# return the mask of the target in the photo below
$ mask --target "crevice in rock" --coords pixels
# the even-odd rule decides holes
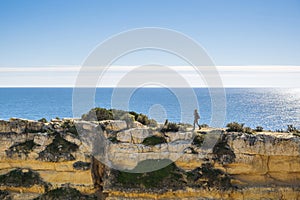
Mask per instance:
[[[97,199],[102,200],[106,198],[107,196],[107,194],[103,193],[104,178],[105,174],[105,165],[103,164],[94,157],[92,157],[91,160],[91,172],[94,184],[94,186],[97,190],[96,195],[97,195]]]

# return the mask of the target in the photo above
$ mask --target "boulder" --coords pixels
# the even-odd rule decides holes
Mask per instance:
[[[126,121],[120,120],[102,120],[104,121],[100,121],[99,123],[105,130],[110,131],[119,131],[123,130],[127,128],[127,125]]]
[[[125,130],[118,133],[117,134],[117,140],[121,142],[128,143],[140,144],[141,143],[145,140],[144,139],[150,136],[151,136],[150,130],[147,128],[133,128],[131,129]]]

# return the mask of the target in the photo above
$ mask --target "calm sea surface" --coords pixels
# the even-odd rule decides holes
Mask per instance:
[[[274,130],[279,129],[286,129],[287,124],[293,124],[300,129],[300,89],[226,89],[226,116],[225,125],[230,122],[237,121],[253,128],[257,126],[262,126],[266,129]],[[72,108],[72,100],[73,88],[0,88],[0,119],[7,119],[14,117],[32,119],[36,120],[44,117],[47,119],[58,117],[73,117]],[[155,88],[143,88],[135,91],[131,96],[129,103],[129,109],[140,113],[144,113],[160,121],[166,116],[171,121],[180,122],[182,113],[178,99],[169,89]],[[201,117],[201,123],[210,124],[211,116],[211,98],[209,94],[209,89],[194,89],[196,95],[199,103],[199,109]],[[98,88],[96,92],[95,101],[95,106],[111,108],[111,97],[113,93],[113,88]],[[164,108],[164,116],[159,116],[159,113],[152,112],[154,108],[158,109]],[[187,115],[187,122],[192,123],[193,113]]]

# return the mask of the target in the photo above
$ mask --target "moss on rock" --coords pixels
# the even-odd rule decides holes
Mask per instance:
[[[221,164],[228,164],[234,162],[234,161],[236,157],[234,152],[230,147],[227,142],[226,135],[223,135],[221,138],[214,147],[213,149],[214,159]]]
[[[14,170],[13,170],[6,174],[0,176],[0,185],[14,187],[31,187],[34,185],[42,185],[46,186],[47,184],[43,181],[38,173],[33,171],[29,169],[24,169],[18,168]]]
[[[146,138],[145,138],[142,143],[143,144],[147,146],[154,146],[158,144],[167,143],[166,139],[164,137],[156,136],[151,136]]]
[[[197,168],[194,170],[186,173],[189,186],[194,187],[215,188],[219,189],[224,190],[232,188],[231,179],[226,173],[218,169],[213,168],[212,164],[208,163],[204,163],[201,167]]]
[[[73,164],[73,168],[77,170],[89,170],[91,167],[91,163],[89,162],[85,162],[79,161],[74,163]]]
[[[34,199],[35,200],[63,200],[61,199],[68,200],[97,200],[97,197],[93,195],[84,195],[82,194],[77,190],[73,188],[69,187],[61,187],[63,188],[58,188],[50,191]]]
[[[78,150],[78,146],[75,144],[68,141],[61,137],[62,136],[58,133],[56,133],[53,142],[49,145],[47,146],[45,150],[39,153],[39,155],[38,159],[40,160],[54,162],[66,161],[70,161],[75,160],[74,155],[73,157],[72,153]]]
[[[29,153],[32,152],[35,147],[39,146],[41,146],[37,144],[32,140],[28,140],[28,141],[21,143],[13,144],[15,145],[11,146],[7,151],[6,149],[6,154],[8,157],[12,157],[13,155],[18,154],[19,157],[21,157],[24,153],[27,157]]]
[[[0,190],[0,199],[3,200],[12,200],[10,193],[8,191],[4,191]]]
[[[169,189],[177,189],[182,187],[184,182],[182,174],[182,170],[177,167],[172,161],[168,160],[151,160],[151,163],[155,162],[163,164],[170,164],[165,167],[157,170],[154,165],[153,169],[156,171],[152,171],[144,173],[134,173],[135,172],[143,169],[146,171],[150,169],[143,168],[146,166],[152,168],[148,161],[144,161],[139,163],[137,167],[133,171],[133,173],[118,171],[116,173],[116,178],[115,185],[128,188],[128,187],[133,188],[144,188],[149,189],[153,188],[160,189],[167,187]],[[158,164],[157,168],[160,165]]]

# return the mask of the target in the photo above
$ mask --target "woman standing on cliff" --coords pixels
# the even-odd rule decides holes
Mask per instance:
[[[200,118],[200,116],[196,108],[194,111],[194,117],[193,130],[195,130],[195,125],[197,124],[199,128],[200,131],[201,127],[198,122],[198,121]]]

